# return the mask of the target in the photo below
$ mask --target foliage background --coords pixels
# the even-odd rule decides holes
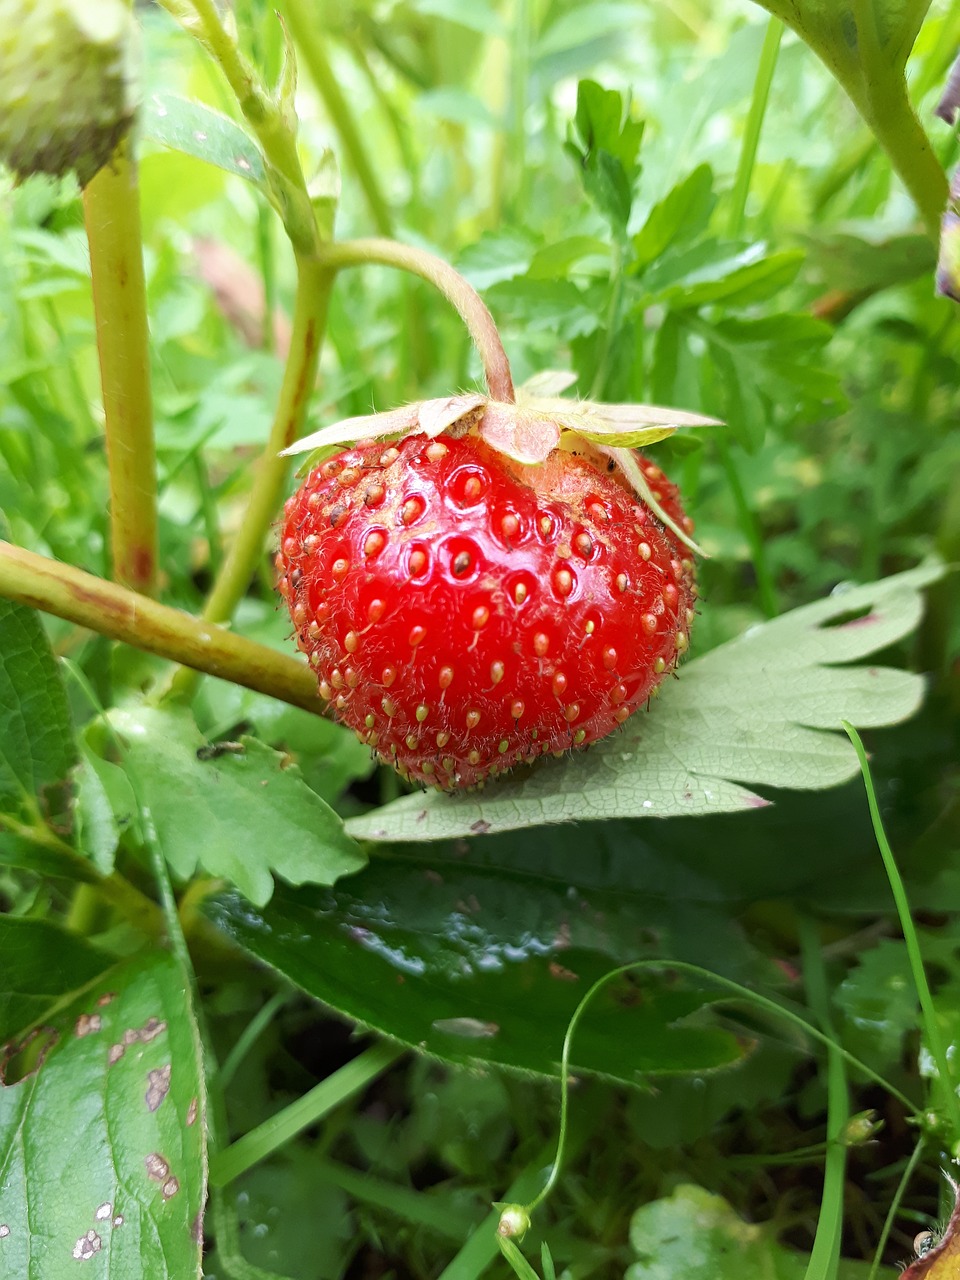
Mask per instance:
[[[331,147],[343,177],[337,235],[386,234],[436,250],[485,293],[520,380],[544,366],[576,369],[580,394],[677,405],[728,419],[727,433],[665,442],[656,457],[681,484],[706,551],[695,648],[702,653],[764,618],[823,596],[844,581],[869,582],[960,546],[957,323],[953,303],[932,297],[934,250],[886,159],[835,82],[797,38],[784,35],[744,210],[733,194],[767,16],[745,0],[670,0],[664,3],[441,0],[340,4],[280,4],[300,47],[302,146],[308,178]],[[590,977],[637,956],[678,958],[803,1000],[794,965],[804,918],[821,918],[834,1017],[845,1045],[918,1101],[924,1097],[916,1005],[859,782],[743,816],[593,824],[577,830],[376,852],[368,870],[331,888],[280,888],[262,913],[224,894],[211,913],[246,952],[195,954],[214,1049],[231,1067],[225,1093],[230,1133],[245,1133],[353,1059],[355,1023],[379,1026],[376,1005],[411,983],[420,1017],[477,977],[469,1017],[484,1019],[483,973],[498,973],[496,1021],[516,1020],[521,1064],[554,1071],[572,1001],[552,965]],[[707,993],[648,990],[643,982],[600,1009],[623,1040],[605,1075],[647,1085],[639,1091],[584,1078],[574,1093],[569,1171],[540,1228],[570,1276],[648,1275],[634,1210],[693,1182],[725,1197],[743,1217],[773,1223],[782,1242],[808,1255],[820,1204],[826,1086],[809,1046],[761,1019],[711,1010]],[[291,1277],[479,1275],[494,1256],[493,1235],[473,1232],[514,1179],[549,1162],[557,1101],[553,1083],[495,1070],[461,1024],[437,1059],[406,1057],[299,1140],[237,1180],[243,1248],[251,1262]],[[248,183],[152,141],[146,128],[140,170],[158,445],[163,599],[196,613],[243,511],[251,468],[276,402],[294,273],[280,229]],[[15,542],[107,577],[107,484],[87,254],[76,188],[28,181],[0,203],[0,500]],[[892,655],[936,676],[922,716],[870,740],[886,819],[922,923],[945,1030],[957,1031],[958,787],[954,632],[939,595],[913,647]],[[336,288],[309,426],[474,384],[480,372],[459,321],[423,284],[372,266],[343,276]],[[211,740],[248,732],[295,758],[310,789],[346,817],[394,794],[394,778],[372,773],[366,752],[332,726],[232,686],[207,680],[192,704],[197,726]],[[846,1256],[868,1259],[914,1139],[901,1106],[858,1081],[853,1108],[877,1107],[887,1125],[877,1143],[853,1152],[846,1188]],[[52,645],[88,683],[67,682],[86,761],[100,757],[90,702],[121,707],[164,671],[161,662],[51,620]],[[145,97],[174,91],[238,115],[214,67],[161,13],[143,6]],[[931,115],[960,36],[958,6],[932,4],[909,66],[910,92],[945,167],[957,162],[956,136]],[[577,114],[579,80],[620,92],[636,128],[608,125],[628,186],[598,182]],[[85,788],[88,849],[109,862],[134,809],[107,765]],[[79,922],[57,883],[0,866],[0,892],[9,915]],[[267,556],[235,619],[236,630],[280,649],[287,643]],[[245,51],[270,75],[279,71],[282,38],[270,4],[238,0],[234,8]],[[887,1260],[909,1256],[913,1226],[936,1212],[937,1161],[933,1149],[909,1191]],[[278,962],[261,939],[282,926],[302,947]],[[116,923],[94,911],[83,931],[110,939]],[[90,797],[103,791],[117,829],[100,825]],[[214,1226],[206,1275],[226,1275]],[[193,868],[189,846],[171,862],[182,886]],[[713,1070],[740,1057],[746,1035],[760,1044],[735,1070]],[[196,728],[168,731],[189,757]],[[324,92],[326,59],[341,93]],[[306,991],[344,1015],[321,1015]],[[170,787],[192,785],[184,763]]]

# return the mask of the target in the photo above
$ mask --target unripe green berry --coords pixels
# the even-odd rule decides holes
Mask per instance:
[[[41,172],[59,176],[74,170],[83,186],[107,161],[132,124],[136,105],[136,24],[124,0],[0,0],[0,159],[21,177]]]

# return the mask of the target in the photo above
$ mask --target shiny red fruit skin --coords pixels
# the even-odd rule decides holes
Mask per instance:
[[[620,477],[571,452],[556,451],[542,464],[525,467],[496,452],[477,437],[411,437],[396,445],[361,444],[319,464],[285,506],[277,564],[279,588],[290,610],[300,649],[306,654],[337,717],[406,778],[447,789],[467,788],[525,761],[602,739],[638,709],[687,647],[695,591],[689,555]],[[673,519],[691,529],[670,482],[652,462],[641,460],[651,488]]]

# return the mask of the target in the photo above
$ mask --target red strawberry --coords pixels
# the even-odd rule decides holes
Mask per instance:
[[[593,742],[611,732],[641,706],[686,648],[695,592],[689,554],[640,501],[610,462],[557,449],[543,463],[525,466],[494,450],[479,438],[414,435],[395,445],[363,443],[319,464],[286,505],[277,561],[280,590],[288,604],[301,648],[318,674],[321,696],[334,702],[336,715],[407,778],[448,789],[470,787],[523,761]],[[673,486],[653,463],[641,462],[648,482],[670,518],[690,530]]]

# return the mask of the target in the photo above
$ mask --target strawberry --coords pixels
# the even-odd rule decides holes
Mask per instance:
[[[614,463],[588,446],[555,449],[539,464],[520,463],[472,434],[410,434],[395,444],[363,442],[321,462],[286,504],[277,559],[279,588],[289,608],[300,647],[317,673],[321,696],[332,702],[336,715],[407,779],[449,790],[470,787],[521,763],[590,743],[612,732],[643,704],[686,649],[695,593],[690,554],[635,493]],[[673,486],[653,463],[637,456],[654,498],[673,523],[690,530]]]

